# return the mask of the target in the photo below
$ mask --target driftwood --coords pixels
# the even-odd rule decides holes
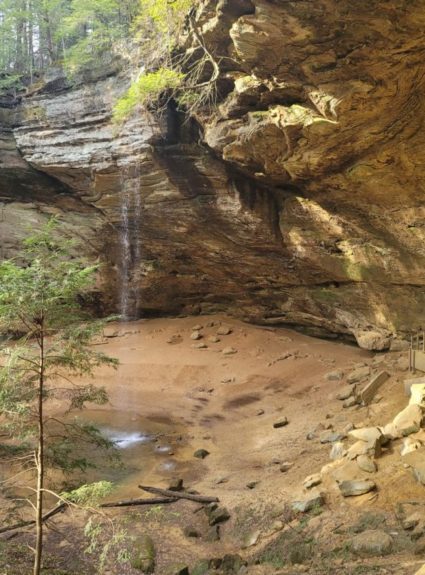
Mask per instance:
[[[115,502],[105,503],[99,506],[103,508],[120,507],[134,506],[143,505],[151,505],[164,504],[171,503],[178,500],[176,498],[164,497],[163,498],[137,499],[124,500]]]
[[[29,526],[32,526],[36,524],[36,520],[31,520],[29,521],[23,521],[13,525],[0,528],[0,534],[2,534],[10,531]],[[68,503],[61,503],[61,504],[52,509],[45,514],[44,514],[42,518],[42,522],[46,521],[55,515],[61,512],[68,507]]]
[[[216,497],[212,497],[204,496],[182,492],[177,492],[170,490],[147,486],[143,486],[139,485],[138,487],[144,491],[150,493],[164,496],[175,499],[185,499],[196,502],[201,503],[210,503],[219,502],[219,499]]]

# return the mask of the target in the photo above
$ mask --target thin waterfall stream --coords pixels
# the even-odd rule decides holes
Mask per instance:
[[[140,163],[120,167],[120,213],[119,236],[120,251],[119,278],[119,312],[122,320],[136,319],[139,306],[138,288],[136,284],[137,267],[141,260],[141,244],[140,240],[141,234],[141,197],[140,193],[141,177]]]

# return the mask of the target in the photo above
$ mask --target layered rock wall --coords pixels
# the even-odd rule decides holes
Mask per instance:
[[[116,306],[123,283],[123,271],[132,302],[133,315],[226,311],[253,321],[302,327],[320,335],[340,335],[355,338],[360,345],[373,350],[389,347],[391,339],[421,327],[425,321],[425,285],[424,119],[425,43],[423,36],[425,1],[352,2],[329,0],[287,2],[229,0],[217,2],[205,1],[197,16],[199,29],[221,66],[218,99],[213,109],[200,111],[193,126],[171,110],[159,119],[144,111],[119,129],[111,123],[111,107],[129,83],[125,76],[107,76],[71,89],[59,81],[46,91],[27,97],[16,111],[3,111],[0,168],[2,198],[10,211],[22,205],[33,214],[57,208],[104,260],[104,297],[107,308]],[[131,238],[129,266],[123,266],[123,238]]]

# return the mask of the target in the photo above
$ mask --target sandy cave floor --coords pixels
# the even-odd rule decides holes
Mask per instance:
[[[377,492],[354,498],[342,499],[333,476],[327,477],[320,488],[326,495],[326,505],[318,516],[309,516],[307,530],[290,543],[296,546],[312,540],[316,550],[297,564],[286,565],[273,554],[273,541],[280,536],[270,526],[285,514],[286,505],[301,493],[303,480],[329,462],[330,445],[319,442],[320,431],[327,427],[340,431],[350,422],[357,427],[385,424],[407,404],[402,382],[406,376],[405,353],[374,354],[343,343],[316,339],[285,329],[261,328],[217,315],[197,318],[155,319],[108,326],[105,338],[99,347],[121,361],[118,371],[100,369],[94,383],[105,385],[111,401],[105,408],[127,414],[129,421],[137,421],[137,417],[175,429],[169,438],[173,453],[146,467],[142,476],[124,481],[111,499],[142,496],[136,482],[167,488],[172,477],[181,477],[187,487],[204,494],[217,496],[231,514],[231,519],[221,526],[221,541],[210,542],[202,512],[192,513],[198,505],[188,502],[179,502],[153,513],[145,509],[117,510],[114,516],[131,523],[134,533],[147,528],[158,544],[156,574],[165,575],[176,561],[192,566],[200,559],[238,552],[248,560],[258,558],[263,551],[268,560],[249,567],[246,572],[254,574],[279,573],[402,573],[413,575],[422,562],[409,545],[397,544],[396,553],[383,558],[359,558],[345,552],[352,527],[364,520],[369,527],[380,526],[382,517],[392,534],[401,532],[394,513],[398,502],[423,500],[423,488],[403,466],[396,447],[378,460],[378,472],[374,475],[378,488]],[[345,375],[361,364],[371,365],[372,373],[385,368],[391,375],[371,406],[345,409],[335,396],[345,381],[328,381],[326,374],[341,369]],[[67,555],[69,548],[82,543],[71,535],[74,516],[64,515],[55,520],[49,539],[53,554],[59,546],[67,573],[91,573],[90,560],[84,557],[78,569]],[[121,575],[137,573],[127,565],[117,567],[113,562],[103,570],[106,575]],[[199,538],[186,538],[181,530],[189,525],[206,532]],[[210,341],[222,325],[231,327],[231,334],[218,336],[219,342]],[[193,452],[204,447],[210,454],[203,460],[194,459]],[[289,421],[287,426],[275,430],[272,425],[286,415]],[[194,341],[191,336],[196,325],[201,326],[202,339]],[[223,349],[233,347],[236,353],[224,356]],[[293,465],[283,473],[280,467],[287,461]],[[174,463],[169,470],[164,464],[168,457]],[[28,537],[25,533],[16,537],[14,541]],[[246,547],[256,536],[257,544]],[[204,342],[207,348],[195,348]],[[311,431],[314,439],[306,439]],[[294,519],[293,527],[301,521]]]

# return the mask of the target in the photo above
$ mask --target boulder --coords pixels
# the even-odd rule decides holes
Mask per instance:
[[[419,483],[425,485],[425,447],[421,447],[421,448],[414,451],[410,452],[403,456],[403,462],[412,468],[414,476]]]
[[[399,436],[406,436],[419,431],[420,430],[423,417],[423,413],[422,409],[419,405],[415,404],[409,404],[406,408],[399,413],[393,420],[394,427]]]
[[[203,337],[202,335],[199,331],[195,330],[197,331],[193,331],[190,336],[191,339],[197,341],[195,340],[199,340]]]
[[[328,430],[321,433],[320,438],[320,443],[324,444],[327,443],[332,443],[340,441],[346,438],[346,437],[345,433],[341,432],[337,432],[332,430]]]
[[[413,438],[413,433],[411,436],[404,438],[403,443],[403,445],[400,451],[401,456],[404,456],[419,449],[423,446],[423,444],[420,440],[416,439]]]
[[[318,485],[322,482],[322,479],[320,474],[315,474],[309,476],[304,480],[303,485],[306,489],[310,489]]]
[[[367,428],[362,428],[354,429],[348,432],[348,436],[355,439],[365,441],[363,442],[371,443],[377,441],[381,442],[382,438],[382,431],[377,427],[371,427]]]
[[[362,495],[367,493],[376,489],[376,483],[369,479],[362,480],[360,479],[355,479],[351,480],[346,480],[341,482],[338,486],[342,495],[345,497],[349,497]]]
[[[377,466],[373,459],[366,455],[360,455],[357,459],[357,464],[361,470],[366,472],[369,473],[373,473],[377,471]]]
[[[416,383],[411,385],[410,390],[410,397],[409,404],[417,404],[423,406],[425,402],[425,383]]]
[[[384,531],[380,530],[367,530],[355,536],[351,542],[351,547],[353,551],[359,554],[364,555],[380,556],[388,554],[391,552],[393,545],[393,540],[391,536]]]
[[[379,457],[381,453],[381,445],[379,441],[370,442],[366,442],[359,440],[347,449],[347,458],[351,460],[355,459],[361,455],[366,455],[373,458]]]
[[[154,572],[155,568],[156,553],[154,543],[152,539],[149,535],[143,535],[138,537],[134,543],[134,548],[132,549],[130,561],[132,567],[147,574],[150,574]]]
[[[291,506],[292,510],[298,512],[305,513],[313,509],[324,505],[325,501],[323,493],[317,491],[313,491],[299,499],[292,502]]]
[[[336,399],[343,401],[346,400],[352,396],[355,392],[355,386],[344,386],[336,395]]]
[[[363,366],[365,367],[360,367],[354,370],[348,374],[347,378],[347,382],[350,384],[358,383],[358,382],[362,381],[367,378],[370,374],[370,367],[368,366]]]
[[[391,339],[387,333],[375,330],[367,331],[359,331],[355,330],[354,334],[358,344],[362,349],[378,351],[383,351],[389,349],[391,344]]]

